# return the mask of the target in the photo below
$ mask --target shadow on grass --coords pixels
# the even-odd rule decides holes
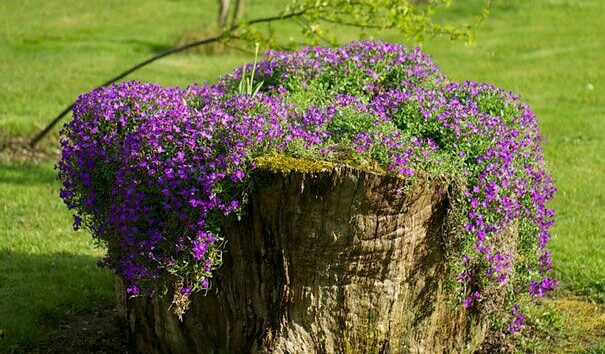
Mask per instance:
[[[26,352],[54,334],[52,328],[56,328],[64,319],[72,316],[89,313],[96,309],[110,307],[113,300],[113,290],[111,272],[97,267],[98,258],[86,255],[80,255],[64,252],[44,254],[32,254],[0,250],[0,353],[17,353]]]
[[[157,54],[165,51],[172,48],[173,46],[166,43],[161,43],[153,41],[142,40],[138,39],[126,39],[121,41],[121,42],[126,44],[133,48],[133,49],[137,51],[144,52],[152,54]]]
[[[55,183],[57,173],[53,168],[52,164],[48,163],[38,164],[34,163],[12,162],[7,163],[5,162],[0,162],[0,184],[3,183],[15,185],[42,185]]]

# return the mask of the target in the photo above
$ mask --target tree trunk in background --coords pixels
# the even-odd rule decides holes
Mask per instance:
[[[230,25],[233,26],[237,24],[241,19],[243,15],[245,4],[245,0],[236,0],[235,3]]]
[[[127,300],[123,295],[118,304],[119,313],[137,349],[143,353],[427,353],[472,352],[485,337],[487,321],[453,303],[453,296],[443,287],[451,277],[447,270],[445,255],[448,233],[444,227],[450,204],[443,184],[433,181],[420,182],[412,186],[404,180],[343,167],[328,171],[312,173],[292,172],[288,174],[257,170],[254,179],[254,187],[245,216],[226,231],[227,243],[223,266],[217,271],[208,295],[193,295],[190,308],[181,321],[170,311],[171,296]],[[124,288],[118,284],[118,293]]]
[[[227,27],[227,21],[229,13],[230,4],[230,0],[219,0],[218,19],[218,26],[221,30],[222,29]]]

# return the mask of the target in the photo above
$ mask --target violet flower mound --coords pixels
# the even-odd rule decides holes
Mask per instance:
[[[126,281],[130,295],[149,294],[169,286],[184,296],[209,288],[213,269],[220,266],[224,227],[244,211],[255,160],[261,156],[280,155],[373,168],[413,180],[416,174],[449,180],[464,188],[455,204],[460,227],[456,234],[456,250],[450,255],[455,288],[462,306],[477,309],[489,294],[481,292],[486,283],[508,288],[507,304],[510,317],[502,326],[512,332],[519,330],[524,318],[519,305],[556,287],[556,282],[546,276],[551,267],[550,253],[546,248],[555,212],[546,206],[555,190],[543,164],[538,122],[532,111],[513,94],[486,84],[450,82],[423,52],[400,45],[365,40],[334,49],[315,47],[291,53],[268,52],[265,60],[222,77],[216,85],[192,86],[184,89],[129,82],[95,90],[80,96],[73,110],[74,119],[62,129],[62,159],[57,166],[62,184],[61,197],[74,213],[74,228],[85,227],[109,252],[104,262]],[[242,93],[240,83],[254,71],[254,85],[261,83],[260,91],[253,95]],[[500,240],[509,230],[515,230],[518,244],[514,251]]]

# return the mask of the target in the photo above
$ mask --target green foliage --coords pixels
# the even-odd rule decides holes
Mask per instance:
[[[447,7],[451,5],[451,0],[437,0],[422,4],[410,1],[369,0],[353,1],[341,0],[321,2],[313,0],[295,0],[284,13],[293,12],[305,12],[303,26],[303,32],[309,41],[319,44],[320,41],[337,42],[337,38],[330,35],[329,26],[333,24],[364,28],[367,34],[378,33],[387,29],[392,29],[403,35],[405,39],[420,42],[424,41],[426,36],[447,35],[452,39],[463,38],[468,42],[473,42],[475,37],[474,29],[472,25],[461,28],[451,24],[439,24],[433,20],[432,16],[440,7]],[[487,17],[487,13],[483,12],[481,18]],[[477,23],[482,20],[476,19]]]
[[[596,344],[587,349],[580,352],[582,354],[605,354],[605,341],[603,341],[601,342]]]
[[[327,1],[305,0],[292,0],[279,15],[267,22],[267,27],[257,26],[256,20],[245,21],[235,27],[227,29],[227,42],[240,41],[251,43],[258,42],[267,43],[271,48],[292,49],[303,44],[335,46],[343,42],[335,29],[342,28],[360,31],[359,37],[370,38],[384,35],[385,31],[396,31],[402,40],[423,43],[427,37],[443,36],[451,40],[462,39],[469,44],[474,44],[476,40],[476,29],[489,15],[490,1],[486,0],[480,12],[474,16],[472,20],[463,24],[443,23],[435,20],[434,16],[440,10],[449,8],[452,0],[435,0],[423,3],[409,0],[396,1],[384,0],[362,0],[358,1],[342,0]],[[284,20],[290,21],[298,25],[301,36],[295,39],[291,32],[285,40],[273,27],[273,23]]]

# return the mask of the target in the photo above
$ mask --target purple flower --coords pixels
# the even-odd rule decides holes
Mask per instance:
[[[208,246],[208,242],[203,240],[197,239],[193,241],[193,245],[192,249],[194,253],[194,259],[198,261],[202,260],[203,257],[207,250]]]
[[[137,285],[133,284],[129,286],[128,286],[126,290],[129,295],[135,296],[139,294],[140,294],[140,289]]]
[[[556,281],[546,276],[552,268],[551,253],[546,249],[555,212],[547,207],[556,190],[544,166],[538,122],[530,108],[520,102],[518,96],[488,84],[451,82],[422,50],[378,41],[356,41],[339,48],[308,47],[296,52],[270,52],[257,65],[256,80],[269,83],[253,96],[238,92],[243,67],[220,78],[217,84],[176,88],[133,82],[119,83],[80,95],[73,109],[74,119],[63,127],[61,138],[62,157],[57,167],[62,186],[60,196],[74,215],[74,228],[87,227],[98,240],[110,245],[105,263],[128,281],[130,294],[148,293],[158,278],[177,276],[191,293],[208,287],[212,271],[220,265],[223,230],[228,218],[245,211],[248,182],[257,157],[274,153],[341,163],[353,162],[370,166],[378,165],[391,174],[410,179],[419,174],[438,179],[454,175],[457,182],[465,180],[467,190],[454,204],[460,209],[459,248],[450,252],[457,255],[459,292],[467,295],[467,289],[480,289],[464,299],[463,306],[470,307],[474,300],[489,301],[479,285],[484,281],[505,288],[523,283],[522,289],[537,297],[556,288]],[[512,230],[518,231],[518,258],[501,238]],[[515,309],[511,328],[517,330],[525,318]]]
[[[519,305],[514,305],[511,311],[512,313],[512,319],[507,329],[507,331],[511,333],[515,333],[519,331],[521,328],[525,320],[525,316],[521,311]]]
[[[240,170],[236,170],[232,172],[231,177],[231,181],[234,182],[238,181],[244,178],[245,175],[243,171]]]

